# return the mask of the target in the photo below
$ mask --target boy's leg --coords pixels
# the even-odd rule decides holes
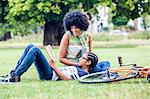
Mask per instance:
[[[22,62],[24,58],[28,52],[33,46],[34,48],[34,45],[33,44],[29,44],[25,49],[22,55],[18,61],[16,66],[15,69],[10,71],[9,74],[5,75],[6,76],[1,76],[3,79],[9,76],[10,76],[14,75],[12,74],[16,72],[15,71]]]
[[[43,80],[51,80],[53,74],[53,70],[51,66],[49,64],[47,60],[41,51],[39,51],[39,54],[34,63],[38,73],[40,79]]]
[[[16,66],[15,69],[16,70],[20,64],[21,64],[28,52],[33,46],[34,48],[34,45],[33,44],[29,44],[25,49],[22,55],[18,61]]]
[[[32,47],[25,56],[21,63],[16,70],[15,73],[17,76],[21,76],[22,74],[28,70],[28,68],[33,64],[31,63],[35,63],[36,68],[38,72],[39,76],[41,80],[45,80],[43,79],[47,80],[51,79],[53,72],[53,70],[50,66],[43,54],[40,50],[40,49],[36,47]]]

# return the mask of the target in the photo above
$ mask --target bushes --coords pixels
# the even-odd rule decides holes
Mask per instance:
[[[129,35],[123,35],[120,33],[114,34],[116,35],[112,35],[109,33],[102,33],[94,34],[93,36],[93,40],[96,41],[117,41],[125,39],[148,39],[146,40],[150,39],[150,31],[137,31],[133,32],[127,34]]]
[[[150,31],[138,31],[134,33],[133,33],[129,35],[128,34],[128,39],[148,39],[146,40],[150,39]]]
[[[100,33],[93,35],[93,37],[92,37],[94,41],[115,41],[124,39],[125,36],[120,34],[118,35],[112,35],[108,33]]]

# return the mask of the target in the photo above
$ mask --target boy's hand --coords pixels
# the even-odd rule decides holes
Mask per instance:
[[[50,58],[49,63],[51,66],[55,66],[55,61],[54,61],[51,59]]]

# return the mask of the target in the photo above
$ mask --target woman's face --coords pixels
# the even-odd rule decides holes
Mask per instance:
[[[71,32],[72,32],[74,36],[79,36],[81,33],[81,29],[76,26],[71,26]]]

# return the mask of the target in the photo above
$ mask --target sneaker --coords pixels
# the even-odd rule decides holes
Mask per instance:
[[[10,74],[0,76],[0,79],[3,79],[9,76],[11,76],[11,74],[15,73],[15,70],[12,70],[8,73]]]
[[[15,73],[13,73],[9,76],[5,77],[5,78],[0,80],[0,82],[20,82],[20,77],[15,75]]]

